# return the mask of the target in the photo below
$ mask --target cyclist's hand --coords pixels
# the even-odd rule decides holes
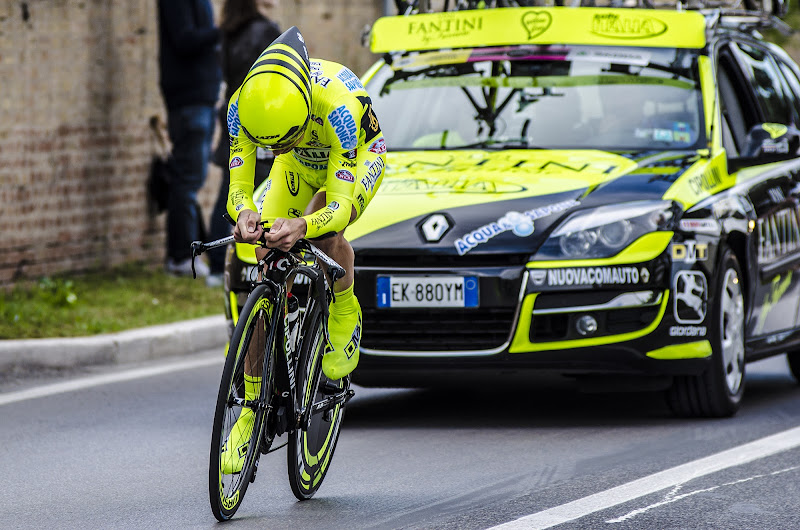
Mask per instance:
[[[295,218],[291,219],[283,218],[277,218],[272,225],[269,231],[265,233],[265,237],[267,246],[285,251],[289,251],[297,240],[305,236],[307,227],[306,222],[303,218]]]
[[[237,223],[234,229],[234,237],[237,242],[241,242],[255,244],[263,233],[263,229],[260,223],[262,217],[257,213],[249,209],[245,209],[239,214]]]

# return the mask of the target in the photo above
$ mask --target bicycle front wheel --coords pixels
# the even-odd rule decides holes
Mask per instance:
[[[300,500],[310,499],[320,486],[329,468],[339,434],[344,411],[344,404],[337,404],[325,409],[312,413],[308,429],[300,427],[289,434],[287,455],[289,480],[294,495]],[[308,409],[328,396],[324,390],[338,386],[343,389],[344,379],[333,382],[326,378],[321,369],[326,340],[324,331],[325,317],[317,301],[312,301],[306,313],[302,326],[303,334],[298,358],[297,385],[298,401],[302,411]]]
[[[269,411],[274,384],[275,350],[275,333],[271,322],[274,310],[270,289],[262,285],[256,287],[248,298],[231,337],[218,395],[212,432],[209,471],[209,494],[212,511],[219,521],[230,519],[239,508],[249,484],[253,480],[259,455],[259,442],[265,416]]]

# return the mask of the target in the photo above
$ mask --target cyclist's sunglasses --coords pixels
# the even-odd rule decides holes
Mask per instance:
[[[302,126],[294,126],[279,140],[273,144],[269,144],[257,139],[249,133],[244,126],[241,127],[247,137],[250,141],[258,146],[268,149],[272,151],[286,149],[296,142],[304,133],[310,118],[308,115]]]

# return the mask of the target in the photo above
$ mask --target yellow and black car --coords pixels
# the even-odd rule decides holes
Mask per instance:
[[[353,381],[363,385],[432,385],[477,375],[546,372],[568,376],[595,387],[665,390],[674,413],[691,416],[726,416],[736,413],[743,395],[745,363],[787,351],[793,373],[800,373],[800,302],[800,69],[783,50],[761,39],[760,30],[781,21],[763,14],[719,9],[686,10],[572,7],[516,7],[388,16],[377,20],[371,31],[371,50],[384,56],[363,78],[387,140],[387,174],[368,210],[346,233],[356,252],[356,289],[365,317],[360,361]]]

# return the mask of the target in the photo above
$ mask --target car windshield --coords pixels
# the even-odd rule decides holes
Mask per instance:
[[[689,149],[703,147],[705,140],[701,95],[698,81],[696,52],[691,50],[573,46],[524,46],[423,53],[395,58],[393,64],[383,66],[367,85],[387,140],[393,150],[486,148],[491,149],[533,148],[564,149],[640,150]]]

